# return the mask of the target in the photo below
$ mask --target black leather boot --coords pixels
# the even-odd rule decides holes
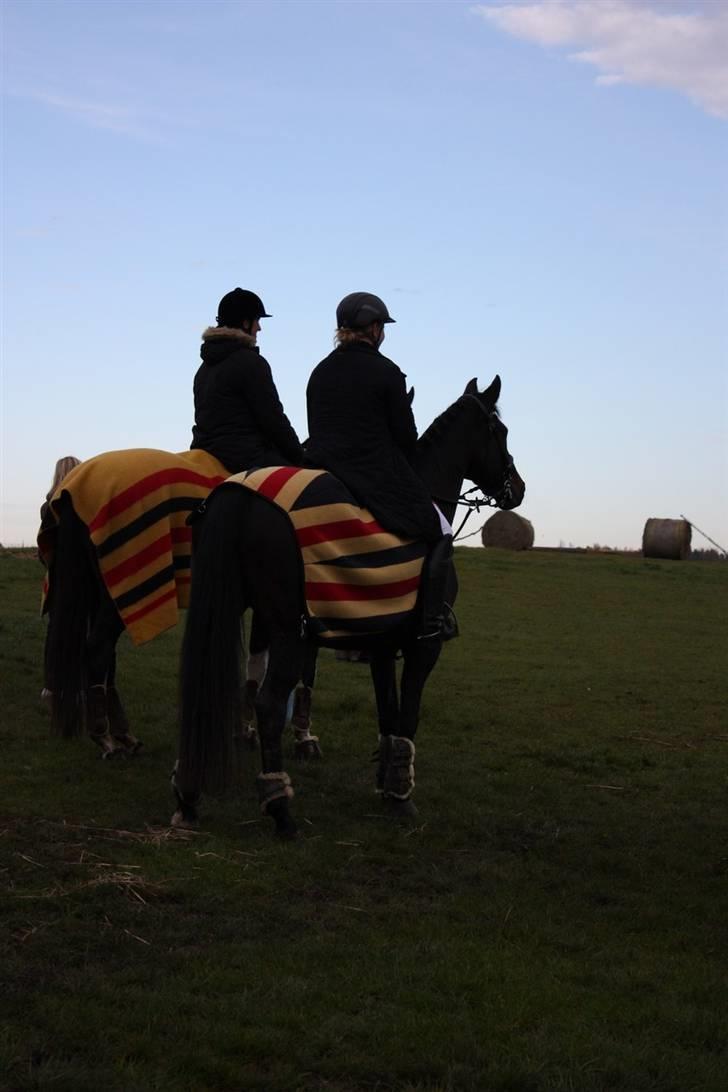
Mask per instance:
[[[421,597],[421,625],[419,639],[438,637],[445,641],[455,638],[459,635],[457,620],[451,606],[445,598],[452,574],[452,586],[457,587],[453,571],[453,541],[451,535],[445,535],[433,545],[425,561]]]

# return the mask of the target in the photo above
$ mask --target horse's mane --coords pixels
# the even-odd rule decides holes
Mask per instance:
[[[458,414],[466,399],[476,396],[463,394],[436,418],[419,438],[418,443],[419,452],[425,451],[440,439]],[[497,404],[492,411],[500,418],[500,414]]]

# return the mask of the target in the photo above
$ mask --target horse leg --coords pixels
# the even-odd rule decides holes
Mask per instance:
[[[113,738],[123,747],[127,755],[134,756],[141,750],[143,744],[131,731],[128,719],[115,682],[116,672],[116,652],[114,647],[106,682],[107,713]]]
[[[115,735],[112,729],[107,691],[107,680],[112,667],[116,643],[123,628],[123,624],[108,596],[102,596],[87,639],[86,650],[87,677],[86,682],[86,726],[88,734],[101,750],[102,758],[107,759],[124,753],[126,747]]]
[[[262,772],[258,775],[257,786],[261,811],[274,819],[277,834],[283,838],[295,838],[298,829],[290,813],[289,801],[293,794],[289,775],[283,770],[282,739],[289,696],[301,673],[302,646],[299,637],[279,636],[271,641],[268,670],[255,702],[261,749]]]
[[[240,741],[252,749],[257,747],[259,741],[256,725],[255,700],[258,691],[264,680],[268,665],[268,651],[269,637],[258,617],[254,613],[252,621],[246,668],[246,677],[243,686],[243,711],[240,735]]]
[[[374,754],[374,760],[378,762],[376,776],[376,791],[381,794],[384,790],[385,778],[391,747],[391,738],[399,733],[399,704],[397,688],[395,656],[390,652],[375,652],[370,657],[370,670],[374,687],[378,718],[379,732],[379,740],[378,747]]]
[[[417,815],[417,810],[411,798],[415,785],[414,765],[415,757],[415,747],[414,740],[418,725],[422,695],[426,681],[439,657],[442,641],[438,637],[422,641],[414,641],[404,650],[404,663],[401,682],[401,706],[399,722],[399,735],[388,736],[388,749],[384,766],[382,794],[387,805],[394,814],[400,817],[409,818]]]
[[[318,737],[311,733],[311,713],[312,693],[315,679],[318,651],[317,645],[306,643],[303,652],[303,664],[301,674],[301,683],[295,690],[292,723],[294,734],[294,757],[304,761],[321,759],[322,755]]]

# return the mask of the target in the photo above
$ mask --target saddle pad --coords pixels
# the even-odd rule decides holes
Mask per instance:
[[[357,505],[351,494],[339,480],[327,472],[285,466],[264,468],[230,477],[226,484],[237,484],[264,497],[288,514],[300,549],[303,568],[306,604],[312,634],[323,643],[366,637],[385,632],[402,623],[415,607],[426,550],[425,543],[401,538],[383,529],[369,511]]]
[[[141,645],[178,622],[178,609],[188,606],[190,577],[191,528],[185,525],[190,512],[228,475],[226,468],[207,452],[196,450],[175,454],[152,449],[133,449],[103,453],[80,464],[62,482],[50,503],[57,520],[60,496],[68,493],[75,512],[87,528],[105,585],[134,644]],[[41,529],[37,540],[41,557],[49,564],[52,559],[55,528]],[[44,605],[49,587],[44,588]]]

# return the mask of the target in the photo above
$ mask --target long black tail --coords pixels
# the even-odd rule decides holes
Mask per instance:
[[[49,623],[46,644],[46,686],[52,691],[51,730],[53,734],[68,738],[82,734],[84,727],[83,695],[87,686],[86,671],[86,647],[89,625],[99,603],[99,580],[86,527],[76,515],[68,497],[64,496],[49,573]]]
[[[181,654],[179,761],[175,782],[182,793],[194,797],[201,791],[220,792],[230,784],[235,766],[233,738],[239,731],[242,718],[242,655],[241,618],[244,607],[242,537],[247,499],[243,489],[223,487],[208,503],[207,511],[194,530],[191,596]]]

